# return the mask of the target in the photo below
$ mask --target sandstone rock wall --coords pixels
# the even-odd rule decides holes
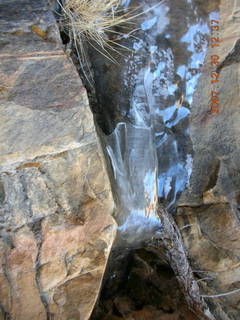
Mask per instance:
[[[180,227],[186,226],[182,231],[183,236],[191,258],[193,269],[198,270],[198,276],[206,280],[198,282],[202,284],[202,295],[213,295],[230,292],[240,288],[239,276],[240,272],[240,236],[239,223],[240,177],[239,164],[240,154],[239,131],[240,115],[239,111],[240,77],[240,67],[239,62],[240,50],[235,46],[239,40],[240,20],[240,0],[231,0],[229,1],[222,1],[220,9],[220,27],[219,36],[221,40],[220,48],[210,48],[194,100],[190,131],[194,150],[193,170],[189,188],[179,201],[177,221]],[[211,299],[221,303],[228,317],[222,315],[220,319],[239,319],[240,291],[220,298],[210,298],[206,300],[211,304]],[[219,55],[222,63],[219,81],[215,86],[211,85],[211,73],[210,62],[213,54]],[[219,114],[208,114],[211,90],[219,91],[220,107]],[[231,59],[227,58],[229,53],[233,53]]]
[[[0,319],[33,320],[54,319],[59,320],[88,319],[96,301],[110,250],[115,236],[116,227],[111,215],[114,208],[108,179],[105,171],[86,92],[73,65],[64,53],[54,17],[51,12],[48,2],[43,0],[0,0],[0,7],[0,206]]]

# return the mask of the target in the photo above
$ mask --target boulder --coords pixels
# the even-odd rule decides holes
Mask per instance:
[[[116,225],[112,217],[114,205],[105,167],[85,89],[82,84],[74,66],[65,54],[49,1],[39,0],[8,1],[2,0],[0,4],[0,134],[0,305],[0,319],[31,320],[55,319],[62,320],[71,319],[84,320],[89,318],[98,295],[109,254],[116,233]]]

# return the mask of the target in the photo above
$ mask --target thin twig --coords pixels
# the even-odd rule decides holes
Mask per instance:
[[[179,228],[180,231],[185,229],[185,228],[193,226],[193,224],[188,224],[186,225],[182,226],[184,227]]]
[[[236,290],[226,292],[224,293],[212,295],[201,295],[202,298],[217,298],[227,296],[238,293],[240,293],[240,289],[234,289]]]

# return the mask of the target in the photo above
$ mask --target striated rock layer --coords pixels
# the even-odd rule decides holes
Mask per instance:
[[[98,294],[109,253],[115,236],[116,226],[112,218],[113,204],[109,183],[104,167],[85,90],[74,67],[63,52],[55,21],[47,2],[43,0],[31,1],[0,0],[0,125],[1,129],[0,140],[0,319],[22,320],[69,319],[84,320],[89,318]]]
[[[181,231],[189,252],[193,267],[197,271],[202,283],[202,294],[207,296],[227,293],[221,297],[212,297],[207,299],[210,305],[213,299],[221,304],[227,315],[222,315],[220,319],[239,319],[240,313],[240,259],[240,231],[239,227],[240,219],[239,211],[240,201],[240,175],[239,166],[240,152],[239,135],[240,131],[239,127],[240,119],[239,109],[240,73],[239,56],[240,4],[239,0],[222,1],[220,9],[220,31],[214,32],[214,36],[219,36],[221,40],[220,47],[210,49],[193,103],[193,113],[191,119],[190,133],[195,153],[193,163],[193,170],[189,188],[182,196],[179,202],[177,221],[180,227],[187,226]],[[210,67],[211,55],[219,55],[221,63],[218,69],[220,73],[219,82],[213,85],[211,83],[211,72],[215,69]],[[219,114],[208,113],[211,90],[220,92],[219,97],[220,103]]]

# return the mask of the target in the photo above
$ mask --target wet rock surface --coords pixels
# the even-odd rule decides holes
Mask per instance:
[[[103,165],[103,160],[96,134],[86,92],[73,65],[64,53],[57,26],[48,1],[0,1],[0,124],[1,128],[0,141],[0,319],[33,320],[57,319],[88,319],[93,308],[98,295],[107,260],[115,235],[116,226],[112,218],[113,204],[108,178]]]
[[[135,26],[129,29],[130,34],[133,28],[137,29],[132,35],[123,36],[119,43],[130,50],[122,50],[120,55],[112,51],[112,58],[118,60],[116,65],[92,49],[89,49],[90,60],[93,66],[96,100],[91,107],[99,128],[99,133],[107,162],[113,191],[117,207],[115,218],[119,226],[119,237],[125,245],[139,244],[139,239],[145,240],[154,236],[161,226],[156,213],[158,198],[169,210],[174,213],[176,201],[188,183],[191,172],[193,151],[188,129],[193,97],[201,72],[208,46],[208,39],[210,31],[208,23],[210,18],[218,17],[218,1],[214,1],[208,7],[200,1],[133,1],[123,1],[126,8],[130,10],[134,8],[143,13],[134,20]],[[124,29],[119,28],[117,32],[121,33]]]

